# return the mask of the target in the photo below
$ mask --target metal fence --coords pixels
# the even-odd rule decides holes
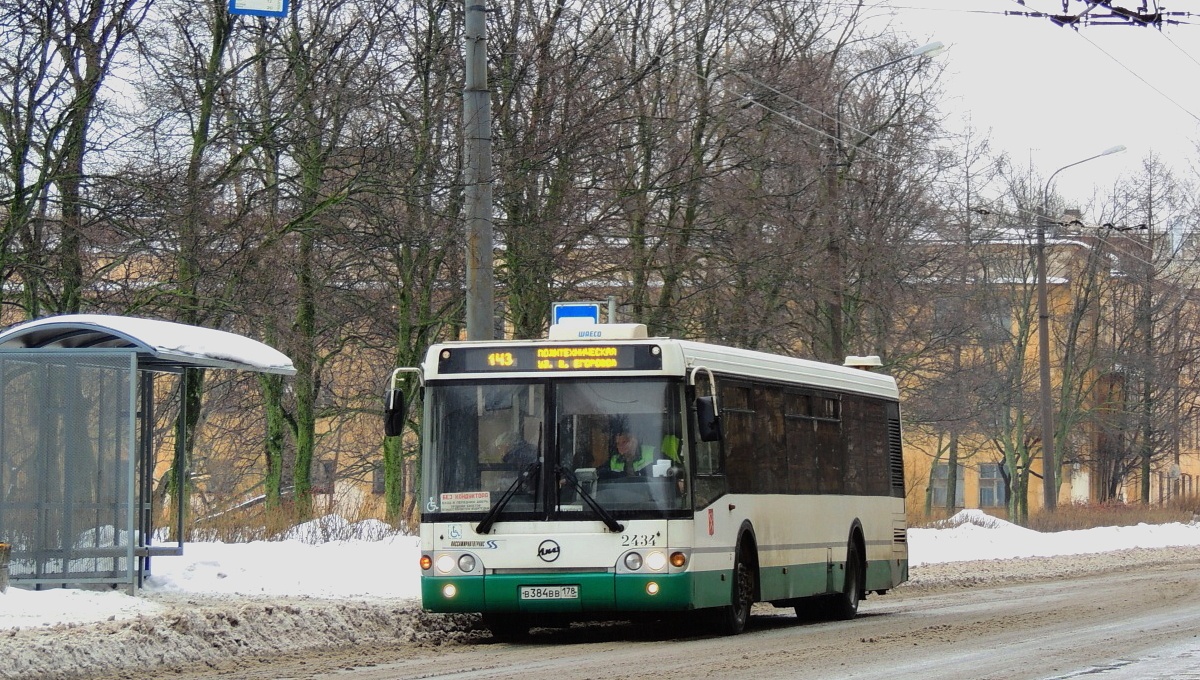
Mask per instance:
[[[13,585],[62,586],[88,583],[135,586],[137,576],[135,507],[137,408],[137,352],[130,350],[40,350],[0,352],[0,542],[12,544],[9,573]]]

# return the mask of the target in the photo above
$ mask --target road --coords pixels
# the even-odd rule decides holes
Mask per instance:
[[[1200,563],[1193,562],[1047,581],[1002,585],[902,591],[864,601],[859,618],[846,622],[799,622],[790,611],[757,606],[746,634],[735,637],[679,635],[668,626],[596,625],[553,631],[536,631],[528,641],[517,644],[496,643],[484,637],[474,642],[338,649],[292,657],[231,660],[228,664],[171,673],[174,678],[335,678],[339,680],[394,680],[402,678],[565,680],[594,678],[642,680],[649,675],[679,678],[755,678],[956,679],[1087,678],[1091,680],[1121,680],[1151,678],[1200,678]]]

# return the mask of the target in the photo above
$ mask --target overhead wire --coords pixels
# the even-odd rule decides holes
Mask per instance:
[[[1198,66],[1200,66],[1200,60],[1198,60],[1174,41],[1167,34],[1160,32],[1164,39],[1178,50],[1182,54]]]
[[[757,87],[760,87],[830,122],[837,124],[840,116],[829,114],[787,94],[770,85],[759,80],[748,74],[738,71],[738,75],[744,78]],[[867,139],[878,141],[872,134],[853,126],[842,119],[840,126]],[[807,128],[818,132],[836,143],[841,143],[840,139],[823,131],[812,128]],[[751,100],[756,104],[761,105],[763,104],[751,96]]]
[[[1080,33],[1080,37],[1091,45],[1097,50],[1103,54],[1124,70],[1132,75],[1152,90],[1161,96],[1183,112],[1190,116],[1198,122],[1200,122],[1200,116],[1185,107],[1173,98],[1152,84],[1139,74],[1130,68],[1118,59],[1109,53],[1093,41]]]
[[[709,76],[710,82],[712,78],[728,74],[733,74],[750,82],[753,86],[764,89],[800,107],[822,119],[836,123],[837,117],[793,97],[768,84],[761,81],[742,71],[725,67],[716,76]],[[741,93],[740,95],[744,100],[801,128],[838,144],[843,143],[837,136],[803,121],[787,113],[772,107],[752,95]],[[902,169],[909,166],[861,146],[857,151],[868,158]],[[876,140],[874,136],[843,121],[842,125],[868,139]],[[806,139],[805,144],[812,145]]]

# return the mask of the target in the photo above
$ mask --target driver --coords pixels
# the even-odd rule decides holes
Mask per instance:
[[[610,453],[608,463],[597,471],[599,476],[608,478],[626,476],[646,476],[650,475],[655,456],[655,449],[651,446],[641,446],[637,437],[630,432],[626,427],[617,432],[614,438],[615,449]]]

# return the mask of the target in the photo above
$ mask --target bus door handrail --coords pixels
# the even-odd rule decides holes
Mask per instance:
[[[697,371],[704,371],[708,376],[710,387],[710,395],[713,401],[714,414],[719,414],[717,398],[717,393],[715,377],[713,371],[702,365],[692,367],[688,380],[690,386],[695,387],[696,381],[695,382]]]
[[[401,373],[412,373],[417,375],[419,386],[424,387],[424,377],[423,370],[419,367],[396,367],[389,376],[386,407],[390,409],[395,407],[394,399],[397,395],[397,379]]]

